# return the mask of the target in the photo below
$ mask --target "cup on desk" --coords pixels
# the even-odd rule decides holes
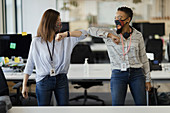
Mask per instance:
[[[20,56],[18,56],[20,63],[23,63],[23,58]]]
[[[19,57],[15,57],[14,60],[15,63],[19,63],[20,62]]]
[[[7,57],[4,58],[4,63],[7,64],[5,63],[9,63],[9,58]]]
[[[0,57],[0,65],[1,67],[4,63],[4,57]]]
[[[15,56],[11,56],[11,61],[14,62]]]

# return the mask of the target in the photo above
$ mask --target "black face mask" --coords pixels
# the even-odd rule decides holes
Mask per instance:
[[[121,28],[116,30],[117,34],[120,34],[121,33],[123,28],[121,26]]]
[[[119,30],[118,28],[116,32],[118,33],[116,34],[120,34],[121,33],[123,28],[128,22],[125,23],[125,25],[123,21],[125,21],[128,17],[126,19],[122,20],[115,20],[115,22],[116,26],[120,25],[121,27]],[[123,36],[126,40],[130,35],[132,32],[131,33],[125,32],[123,35]]]

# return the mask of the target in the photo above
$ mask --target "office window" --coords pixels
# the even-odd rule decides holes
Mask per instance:
[[[15,12],[17,16],[17,23],[16,21],[17,25],[17,33],[21,33],[23,31],[22,28],[23,30],[22,23],[22,18],[23,20],[22,13],[22,0],[16,0],[16,12]]]
[[[0,33],[3,33],[3,20],[2,7],[2,0],[0,0]]]
[[[6,0],[6,10],[7,24],[7,33],[16,33],[16,31],[15,24],[16,26],[15,21],[15,2],[14,4],[15,0]]]

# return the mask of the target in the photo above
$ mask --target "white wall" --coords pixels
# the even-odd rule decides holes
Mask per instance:
[[[115,14],[117,10],[117,8],[123,6],[127,6],[131,8],[132,8],[134,14],[133,16],[133,20],[148,20],[150,19],[151,9],[154,6],[150,5],[152,4],[151,0],[144,0],[142,1],[144,2],[140,3],[135,4],[131,2],[133,1],[120,1],[122,2],[114,1],[102,1],[98,2],[98,23],[101,24],[112,24],[110,25],[114,24],[114,20]]]
[[[36,36],[37,32],[37,29],[38,27],[42,16],[45,11],[46,10],[50,8],[55,9],[56,9],[56,0],[23,0],[22,3],[23,1],[22,5],[23,3],[23,32],[31,33],[33,35],[31,36]]]
[[[111,1],[102,1],[98,2],[98,23],[101,24],[106,24],[113,25],[114,23],[114,18],[118,7],[122,6],[124,3],[125,2],[117,2],[113,1],[115,2]]]
[[[64,2],[69,2],[69,0],[57,0],[57,11],[61,12],[60,13],[60,17],[62,22],[69,22],[70,20],[70,11],[66,10],[62,10],[62,9],[64,5],[63,6]],[[66,7],[69,7],[71,5],[67,4]]]
[[[4,33],[3,32],[3,21],[2,18],[3,20],[2,13],[2,0],[0,0],[0,34]]]
[[[98,12],[97,11],[98,8],[97,5],[97,1],[95,0],[77,0],[76,2],[78,3],[78,7],[73,6],[69,4],[69,2],[68,4],[69,0],[58,0],[57,9],[60,12],[61,16],[61,20],[64,21],[79,21],[84,20],[82,21],[86,20],[88,15],[98,16],[97,15]],[[60,9],[63,8],[63,3],[66,2],[68,3],[67,5],[67,7],[71,8],[70,9],[70,11],[65,11]]]

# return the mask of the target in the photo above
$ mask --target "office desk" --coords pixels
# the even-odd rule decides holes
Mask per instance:
[[[58,107],[54,106],[56,107],[14,107],[7,112],[10,113],[81,113],[79,112],[84,113],[169,113],[170,111],[170,106],[139,106],[78,106],[74,107],[76,106]]]
[[[82,64],[72,64],[71,63],[70,68],[68,72],[68,79],[72,81],[73,80],[88,80],[92,79],[99,80],[107,81],[110,80],[111,73],[111,69],[110,64],[89,64],[89,76],[84,76],[83,71],[84,73],[83,66]]]
[[[110,81],[111,75],[111,69],[110,64],[89,64],[89,76],[83,76],[83,65],[79,64],[73,64],[71,65],[70,66],[70,70],[69,68],[68,76],[69,80],[73,81],[78,80],[97,80],[106,81]],[[151,78],[153,83],[157,82],[161,82],[165,83],[166,82],[170,82],[170,71],[152,71],[151,74]]]
[[[91,45],[90,44],[91,49],[93,52],[102,51],[107,51],[107,47],[105,43],[95,43]]]
[[[109,81],[111,76],[111,69],[110,64],[89,64],[89,76],[84,76],[83,71],[84,73],[83,69],[83,65],[81,64],[71,64],[67,75],[69,80],[69,81],[80,80],[94,80],[94,79],[96,80]],[[169,81],[170,79],[170,71],[152,71],[151,74],[151,79],[154,81]],[[5,76],[8,81],[17,80],[21,80],[19,81],[23,80],[24,75],[23,73],[15,72],[4,72]],[[32,74],[29,78],[30,81],[35,79],[35,74]],[[5,69],[3,68],[2,68],[3,70]]]
[[[24,74],[21,72],[16,72],[13,70],[9,68],[4,67],[6,68],[2,67],[2,69],[4,73],[5,77],[7,81],[22,81],[24,77]],[[35,81],[35,74],[33,74],[29,77],[29,81]]]
[[[71,82],[80,81],[85,82],[102,81],[102,82],[105,81],[110,81],[111,75],[111,69],[110,64],[89,64],[89,76],[84,76],[83,71],[84,73],[83,69],[83,65],[81,64],[72,64],[71,63],[70,68],[68,72],[68,80]],[[156,82],[160,82],[169,81],[170,79],[170,72],[166,71],[152,71],[151,74],[151,78],[153,82],[158,81]],[[23,73],[16,73],[10,74],[12,73],[5,72],[5,76],[7,80],[18,80],[22,81],[23,79]],[[36,82],[34,81],[35,77],[35,75],[34,73],[31,77],[30,75],[29,81],[33,81]],[[55,106],[55,103],[54,104]]]
[[[67,75],[69,80],[70,81],[87,79],[85,80],[91,80],[95,79],[100,80],[110,80],[111,71],[110,64],[89,64],[89,76],[84,76],[83,71],[84,73],[83,69],[83,65],[81,64],[71,64]],[[4,72],[5,76],[8,81],[18,81],[16,80],[20,81],[23,80],[24,75],[23,73],[15,72],[9,71],[11,72],[5,71]],[[35,74],[33,73],[29,78],[30,81],[33,81],[35,78]],[[5,70],[5,68],[1,68],[4,70]]]

